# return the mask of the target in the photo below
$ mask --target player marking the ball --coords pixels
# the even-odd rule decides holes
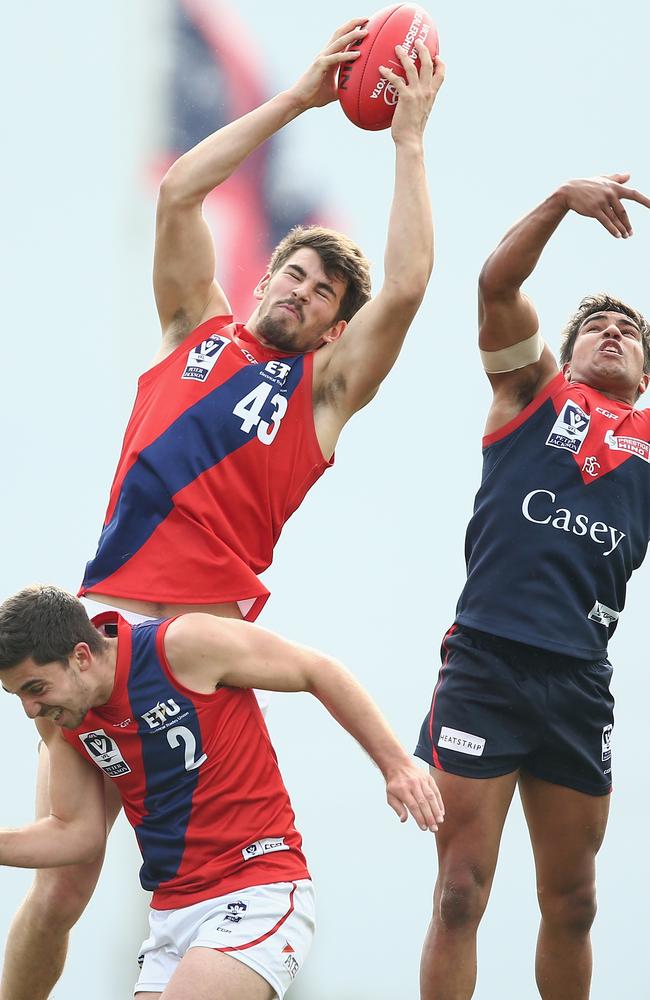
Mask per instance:
[[[331,462],[340,432],[350,417],[371,400],[398,357],[404,337],[422,301],[433,265],[433,230],[422,147],[425,125],[444,76],[444,66],[421,47],[419,71],[401,49],[396,54],[406,78],[396,83],[389,69],[385,75],[400,93],[391,128],[395,149],[395,179],[385,252],[383,286],[371,299],[368,262],[359,249],[344,235],[320,228],[292,231],[277,247],[263,277],[252,276],[258,305],[244,326],[234,321],[226,294],[215,279],[215,248],[201,206],[210,191],[225,181],[258,146],[305,111],[326,106],[337,99],[336,75],[341,64],[360,58],[345,48],[366,33],[366,18],[356,18],[343,25],[294,86],[214,134],[178,159],[162,182],[158,204],[154,272],[154,287],[163,340],[154,365],[142,378],[117,469],[97,553],[88,564],[81,591],[89,600],[118,609],[137,622],[196,610],[222,617],[255,619],[269,593],[257,576],[269,565],[283,525]],[[46,1000],[62,972],[69,931],[88,903],[102,864],[98,862],[40,871],[7,937],[0,1000]],[[48,815],[48,749],[39,753],[39,814]],[[107,789],[109,824],[120,807],[113,789]]]

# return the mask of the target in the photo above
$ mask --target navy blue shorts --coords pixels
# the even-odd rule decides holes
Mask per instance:
[[[606,658],[595,662],[562,655],[457,625],[446,634],[441,650],[442,664],[429,713],[423,723],[415,754],[439,770],[470,778],[491,778],[522,769],[535,777],[591,795],[607,794],[611,789],[611,742],[614,701],[609,689],[612,667]]]

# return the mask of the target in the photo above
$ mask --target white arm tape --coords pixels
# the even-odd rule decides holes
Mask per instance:
[[[514,371],[540,360],[544,347],[544,342],[538,329],[534,335],[527,339],[505,348],[494,351],[479,350],[485,372],[493,374]]]

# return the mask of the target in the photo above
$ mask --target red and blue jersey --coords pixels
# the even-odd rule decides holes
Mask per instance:
[[[80,596],[95,593],[150,602],[188,605],[249,601],[248,619],[257,617],[269,593],[257,576],[271,564],[274,546],[287,519],[299,505],[308,490],[332,462],[323,458],[314,427],[312,395],[313,354],[286,356],[263,347],[242,325],[233,324],[231,316],[220,316],[204,322],[170,355],[139,378],[136,400],[126,433],[96,554],[87,565]]]
[[[164,652],[164,636],[170,620],[131,626],[117,614],[105,613],[95,620],[118,622],[118,646],[114,687],[109,702],[90,711],[76,730],[62,730],[63,737],[86,759],[95,763],[118,787],[128,820],[134,828],[143,859],[140,875],[142,887],[153,892],[152,907],[159,910],[182,907],[250,886],[309,877],[291,805],[279,771],[276,756],[253,691],[223,687],[208,695],[189,691],[172,674]]]
[[[515,419],[484,439],[483,475],[466,538],[467,581],[458,603],[456,621],[479,630],[584,659],[597,659],[606,656],[607,644],[625,604],[627,580],[644,559],[650,535],[650,411],[612,400],[586,384],[567,383],[561,372]]]

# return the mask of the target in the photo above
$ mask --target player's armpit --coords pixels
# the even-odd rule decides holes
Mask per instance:
[[[559,371],[557,363],[550,349],[545,345],[539,361],[514,371],[499,373],[487,373],[492,386],[493,394],[484,432],[486,436],[494,433],[512,420],[546,388]]]

